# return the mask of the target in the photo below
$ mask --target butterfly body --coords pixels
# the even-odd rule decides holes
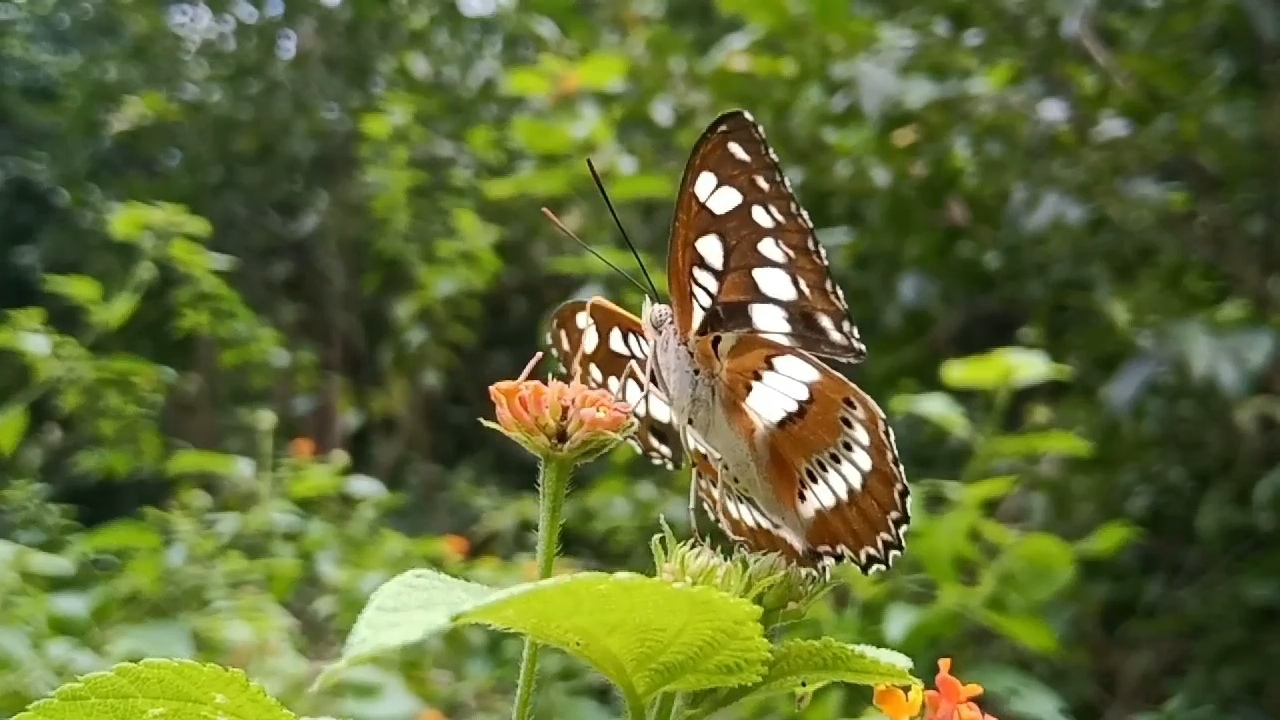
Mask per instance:
[[[726,534],[755,551],[777,551],[799,563],[816,566],[847,559],[866,572],[888,567],[901,552],[909,515],[909,494],[891,430],[877,404],[854,384],[828,366],[822,357],[857,363],[866,352],[847,314],[843,293],[828,274],[827,257],[757,124],[743,111],[722,114],[698,140],[685,171],[672,228],[668,261],[669,305],[646,302],[640,318],[602,298],[566,303],[552,316],[550,347],[574,375],[609,390],[633,405],[640,427],[635,444],[651,459],[672,467],[688,458],[693,468],[692,490]]]

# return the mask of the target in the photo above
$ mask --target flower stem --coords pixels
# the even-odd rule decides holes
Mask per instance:
[[[559,545],[559,538],[572,463],[564,458],[549,457],[542,460],[539,471],[539,522],[536,553],[539,579],[545,579],[551,576]],[[516,695],[513,711],[513,720],[529,720],[532,714],[533,690],[535,684],[539,647],[532,639],[526,638],[521,659]]]

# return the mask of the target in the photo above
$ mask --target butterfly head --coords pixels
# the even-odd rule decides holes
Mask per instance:
[[[674,325],[674,314],[670,305],[654,302],[646,296],[642,309],[642,321],[645,333],[652,339],[657,337]]]

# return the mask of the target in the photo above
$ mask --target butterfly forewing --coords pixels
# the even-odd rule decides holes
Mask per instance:
[[[865,348],[849,316],[843,293],[830,277],[826,252],[816,237],[809,216],[800,205],[760,127],[745,111],[731,111],[718,117],[698,140],[685,170],[674,216],[668,264],[668,281],[678,326],[689,336],[723,332],[752,332],[764,334],[782,344],[801,348],[816,354],[856,363],[865,356]]]
[[[552,354],[564,367],[571,377],[593,387],[606,388],[618,398],[631,404],[639,426],[629,442],[656,464],[672,469],[682,465],[684,455],[681,441],[671,422],[670,405],[654,379],[649,383],[647,395],[644,373],[650,350],[639,319],[632,314],[603,298],[595,297],[588,301],[571,301],[563,304],[552,314],[546,342]]]

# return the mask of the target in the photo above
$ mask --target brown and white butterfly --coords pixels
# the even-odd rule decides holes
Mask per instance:
[[[758,552],[777,551],[799,564],[825,567],[846,559],[867,573],[890,566],[902,552],[910,518],[909,491],[892,432],[881,409],[867,394],[819,358],[859,363],[867,351],[849,317],[843,293],[830,277],[827,256],[759,126],[746,111],[730,111],[715,119],[695,144],[683,176],[669,240],[668,275],[671,305],[645,303],[641,319],[603,298],[565,303],[551,317],[549,348],[574,376],[593,386],[605,387],[633,406],[640,426],[632,443],[653,460],[670,468],[682,465],[687,454],[693,466],[692,493],[729,537]]]

